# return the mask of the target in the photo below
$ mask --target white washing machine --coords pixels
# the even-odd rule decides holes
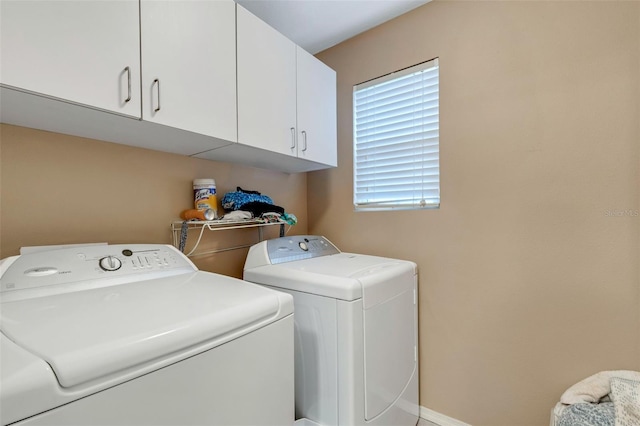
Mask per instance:
[[[392,425],[396,426],[415,425],[419,417],[417,336],[417,267],[413,262],[358,254],[342,253],[328,240],[320,236],[293,236],[264,241],[251,247],[244,268],[243,279],[291,294],[294,298],[295,346],[295,390],[296,418],[326,426]]]
[[[294,422],[293,331],[293,302],[291,296],[236,279],[198,270],[184,255],[170,245],[96,245],[40,251],[4,259],[0,265],[0,417],[2,425],[289,425]]]

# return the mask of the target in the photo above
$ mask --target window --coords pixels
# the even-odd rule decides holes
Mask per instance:
[[[438,208],[440,204],[439,165],[439,75],[438,58],[355,86],[353,96],[354,118],[354,203],[356,211],[407,209]]]

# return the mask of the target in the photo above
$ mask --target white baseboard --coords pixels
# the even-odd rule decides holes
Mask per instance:
[[[420,406],[420,418],[434,423],[439,426],[472,426],[468,424],[456,419],[447,416],[422,406]]]

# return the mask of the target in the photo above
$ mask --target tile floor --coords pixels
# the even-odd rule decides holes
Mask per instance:
[[[417,425],[418,426],[438,426],[436,424],[426,420],[422,419],[420,419]]]

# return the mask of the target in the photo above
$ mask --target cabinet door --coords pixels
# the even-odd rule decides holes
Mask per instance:
[[[181,1],[141,0],[142,65],[143,69],[142,87],[143,109],[143,120],[154,122],[231,141],[237,141],[236,109],[235,4],[232,0],[200,1],[187,0]]]
[[[296,156],[296,45],[274,29],[238,5],[237,10],[238,97],[238,139],[239,143],[289,155]]]
[[[336,87],[336,72],[298,46],[297,51],[297,93],[298,157],[316,162],[333,166],[337,166]]]
[[[2,44],[0,72],[2,85],[140,118],[140,95],[139,6],[137,0],[121,0],[117,1],[1,0],[0,5],[0,27]]]

